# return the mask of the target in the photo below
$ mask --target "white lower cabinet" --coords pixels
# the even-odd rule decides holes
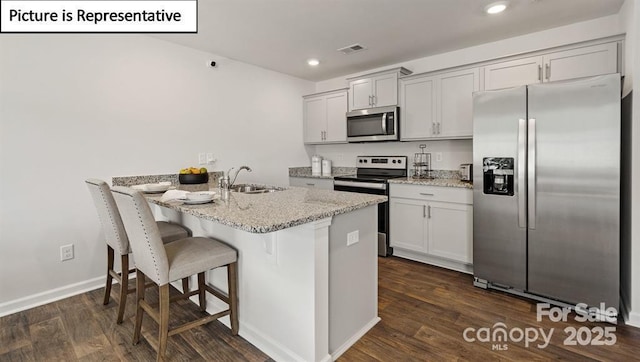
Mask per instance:
[[[329,190],[333,190],[334,185],[333,184],[333,179],[325,178],[301,177],[289,177],[289,185],[291,186],[312,188],[316,188]]]
[[[394,255],[472,274],[472,244],[473,236],[472,227],[473,223],[472,194],[471,189],[400,184],[391,184],[390,189],[390,221],[389,232],[390,244],[394,249]]]

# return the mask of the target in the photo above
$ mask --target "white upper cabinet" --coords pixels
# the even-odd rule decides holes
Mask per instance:
[[[304,142],[308,144],[335,143],[346,143],[346,116],[348,101],[347,89],[340,90],[305,96],[303,101],[304,115]]]
[[[346,116],[348,100],[347,90],[340,91],[342,92],[327,95],[326,99],[327,117],[327,122],[325,138],[325,142],[331,142],[335,143],[342,142],[346,142],[347,137],[346,128]]]
[[[474,92],[479,90],[479,67],[435,75],[414,76],[400,81],[400,102],[401,108],[400,121],[401,140],[470,138],[472,134],[472,97]]]
[[[439,112],[437,128],[437,137],[442,138],[459,138],[472,137],[473,131],[473,92],[479,90],[479,68],[473,68],[444,74],[440,77],[439,89]]]
[[[484,68],[485,86],[485,90],[491,90],[515,87],[522,85],[537,83],[542,82],[542,57],[532,57],[503,62],[489,65]]]
[[[398,76],[412,73],[403,67],[390,70],[372,74],[356,78],[349,79],[349,85],[350,97],[349,110],[365,109],[375,107],[394,106],[398,104]]]
[[[405,80],[401,80],[400,85],[400,128],[402,139],[422,139],[431,137],[435,134],[436,114],[437,109],[436,104],[437,77],[428,76]]]
[[[618,57],[617,42],[608,43],[581,47],[564,51],[560,51],[536,56],[491,64],[484,67],[484,90],[490,90],[500,89],[536,83],[572,79],[614,73],[618,72]]]
[[[560,52],[551,53],[543,56],[544,68],[544,81],[557,81],[606,74],[616,73],[618,69],[617,52],[617,43],[608,43],[599,45],[579,48]]]

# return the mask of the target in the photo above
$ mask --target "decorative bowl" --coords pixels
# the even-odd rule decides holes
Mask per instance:
[[[182,184],[198,184],[207,183],[208,181],[208,173],[203,173],[205,174],[179,174],[179,182]]]

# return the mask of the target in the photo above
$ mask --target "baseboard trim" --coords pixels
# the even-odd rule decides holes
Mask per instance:
[[[361,338],[382,319],[377,316],[369,322],[361,329],[333,352],[331,357],[334,362],[336,360]]]
[[[93,290],[104,287],[105,279],[104,275],[96,278],[91,279],[77,283],[71,284],[54,289],[38,293],[11,301],[5,302],[0,304],[0,317],[12,314],[36,307],[60,300],[66,298]]]
[[[473,274],[473,265],[464,263],[421,253],[399,248],[398,247],[394,247],[393,257],[394,256],[436,266],[469,274]]]

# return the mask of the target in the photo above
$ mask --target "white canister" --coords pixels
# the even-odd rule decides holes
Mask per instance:
[[[331,160],[325,159],[322,162],[322,175],[325,176],[331,176],[332,170],[332,164]]]
[[[318,155],[313,155],[311,161],[312,176],[320,176],[322,173],[322,157]]]

